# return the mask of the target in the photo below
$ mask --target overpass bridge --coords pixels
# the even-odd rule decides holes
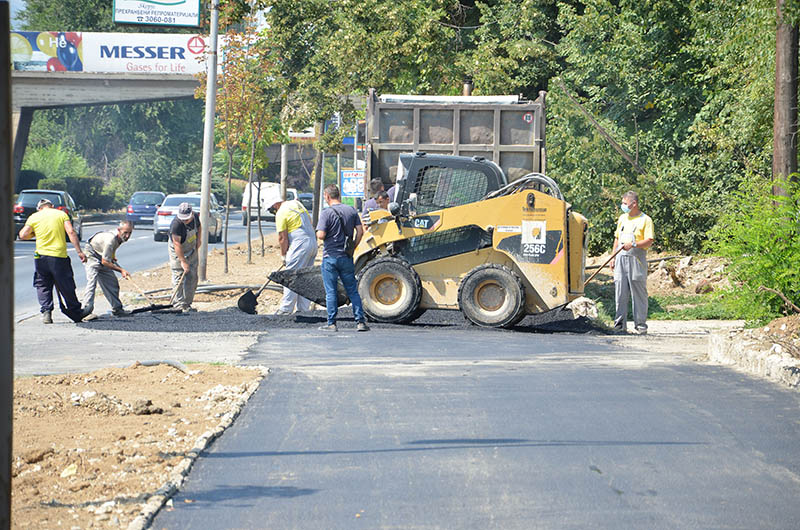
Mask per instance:
[[[41,109],[81,106],[160,101],[193,98],[195,90],[200,84],[192,74],[94,73],[62,71],[16,71],[12,72],[13,152],[14,174],[19,175],[34,111]]]

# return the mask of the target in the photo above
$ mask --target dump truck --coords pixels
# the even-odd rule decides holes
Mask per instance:
[[[373,322],[410,323],[429,309],[460,310],[469,321],[485,327],[512,327],[527,315],[540,313],[561,307],[583,294],[586,248],[587,220],[566,202],[556,182],[540,172],[530,172],[510,181],[499,165],[481,156],[459,156],[418,152],[398,154],[395,183],[397,191],[389,210],[372,210],[365,223],[365,234],[354,254],[359,293],[367,316]],[[319,266],[304,269],[272,272],[271,279],[320,304],[326,304]],[[340,285],[339,304],[349,303]]]
[[[364,165],[364,189],[369,189],[369,181],[376,178],[382,180],[386,189],[396,183],[399,157],[401,153],[425,152],[430,155],[478,156],[496,163],[512,181],[532,172],[546,174],[545,125],[546,92],[540,92],[536,100],[531,101],[519,95],[457,96],[440,96],[381,94],[370,88],[366,101],[363,159]]]

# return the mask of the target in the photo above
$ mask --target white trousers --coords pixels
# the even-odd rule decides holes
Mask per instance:
[[[288,234],[290,246],[287,252],[285,269],[289,270],[298,269],[313,265],[317,250],[316,241],[307,236],[303,228],[299,228]],[[301,312],[310,310],[311,301],[284,287],[283,296],[280,303],[279,312],[292,313],[296,309]]]

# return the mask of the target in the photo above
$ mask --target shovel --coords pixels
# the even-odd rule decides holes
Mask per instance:
[[[173,304],[157,304],[150,298],[148,296],[144,290],[134,282],[132,277],[128,278],[131,282],[140,292],[150,305],[148,306],[137,308],[131,310],[131,314],[164,309],[171,308]]]
[[[237,304],[240,310],[249,314],[256,314],[256,307],[258,303],[257,298],[266,287],[272,280],[269,276],[265,283],[254,293],[250,290],[248,290],[238,299]],[[284,268],[285,264],[278,268],[276,272],[281,270]]]
[[[584,287],[613,259],[614,259],[619,252],[624,248],[621,244],[614,253],[598,268],[598,270],[593,273],[584,283]]]

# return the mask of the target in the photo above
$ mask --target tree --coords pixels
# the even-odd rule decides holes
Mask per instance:
[[[47,147],[38,147],[30,150],[23,162],[22,169],[36,171],[41,173],[50,178],[82,177],[91,175],[91,171],[87,162],[83,157],[69,146],[65,146],[63,142],[51,144]]]

